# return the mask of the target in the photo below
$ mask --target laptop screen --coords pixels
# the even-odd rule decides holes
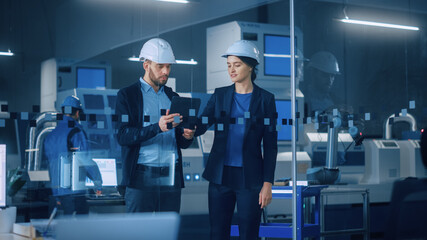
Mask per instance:
[[[93,158],[93,161],[97,164],[100,171],[103,183],[102,186],[105,187],[113,187],[117,186],[117,177],[116,164],[116,160],[113,158]],[[88,178],[86,178],[86,186],[90,187],[94,185],[93,181],[92,181]]]

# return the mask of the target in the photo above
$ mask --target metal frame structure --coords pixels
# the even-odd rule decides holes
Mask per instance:
[[[321,208],[320,204],[321,190],[328,186],[318,185],[316,186],[295,186],[297,187],[285,186],[281,187],[275,186],[273,188],[273,199],[291,199],[296,198],[296,203],[295,207],[296,213],[292,220],[296,222],[295,224],[285,223],[262,223],[259,232],[259,237],[280,238],[291,238],[298,240],[301,240],[307,237],[312,237],[320,239],[321,229],[320,223],[321,219]],[[305,223],[304,210],[311,209],[305,207],[304,202],[308,198],[314,198],[314,216],[313,223]],[[231,225],[231,236],[239,236],[238,225]],[[294,230],[298,237],[293,238]],[[297,189],[294,194],[293,188]],[[297,226],[295,228],[291,226]]]

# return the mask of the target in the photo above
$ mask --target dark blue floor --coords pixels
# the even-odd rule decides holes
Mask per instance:
[[[209,216],[206,214],[202,215],[181,215],[181,220],[179,236],[178,240],[200,240],[209,239]]]
[[[209,216],[208,214],[203,214],[199,215],[181,215],[180,230],[178,240],[209,240],[210,235]],[[231,224],[237,224],[237,220],[234,216]],[[232,240],[237,240],[239,237],[231,237]]]

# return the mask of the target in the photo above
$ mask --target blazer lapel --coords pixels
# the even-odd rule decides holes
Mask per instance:
[[[245,126],[245,131],[244,135],[246,139],[246,136],[251,127],[251,123],[252,124],[257,122],[256,115],[255,113],[257,112],[259,105],[261,101],[260,89],[259,88],[257,85],[253,84],[253,91],[250,103],[249,110],[250,115],[250,119],[247,119]]]
[[[231,113],[231,111],[233,100],[233,95],[235,88],[234,84],[229,87],[228,86],[226,93],[225,91],[224,100],[225,112],[225,116],[220,116],[223,117],[230,117]]]
[[[143,123],[143,98],[142,93],[141,84],[139,81],[136,88],[135,88],[137,99],[136,98],[136,103],[138,111],[138,123]]]

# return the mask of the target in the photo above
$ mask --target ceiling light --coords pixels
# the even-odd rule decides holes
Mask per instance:
[[[339,19],[339,21],[346,23],[348,23],[362,25],[373,26],[389,28],[397,29],[410,30],[414,31],[418,31],[419,29],[418,27],[402,25],[393,24],[377,22],[368,21],[351,19],[347,18]]]
[[[265,57],[281,58],[289,58],[292,56],[288,54],[264,54]],[[295,57],[296,58],[298,58],[297,54]]]
[[[193,59],[189,60],[176,60],[176,63],[179,64],[195,65],[199,64],[198,63],[197,61],[193,61],[195,60]]]
[[[9,48],[8,52],[0,52],[0,56],[12,56],[15,54],[12,52],[11,51]]]
[[[196,65],[199,63],[193,59],[190,60],[176,60],[177,65],[178,64],[192,65]],[[140,59],[136,57],[129,57],[128,59],[129,61],[140,62]]]
[[[159,1],[165,2],[180,3],[184,3],[185,4],[190,2],[187,0],[156,0]]]
[[[141,60],[139,58],[135,57],[129,57],[128,60],[131,61],[138,62]]]

